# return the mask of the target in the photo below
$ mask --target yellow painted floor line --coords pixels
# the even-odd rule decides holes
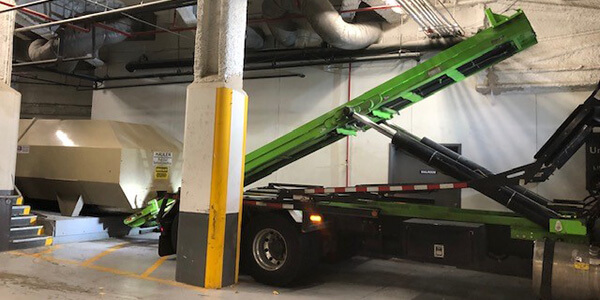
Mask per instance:
[[[147,275],[144,275],[149,271],[153,271],[161,265],[170,256],[163,257],[156,262],[141,275],[126,271],[92,264],[93,262],[106,255],[119,249],[128,244],[129,243],[124,243],[112,247],[92,258],[82,262],[75,260],[57,258],[52,256],[45,255],[41,253],[32,253],[32,254],[19,251],[10,251],[9,254],[20,256],[25,256],[35,258],[39,258],[51,262],[69,264],[80,267],[82,267],[116,275],[155,282],[175,287],[179,287],[197,291],[207,291],[207,289],[182,283],[172,280],[153,277],[149,276],[152,272]],[[96,260],[90,261],[95,258]],[[154,266],[155,268],[151,270]]]
[[[127,245],[131,243],[127,242],[123,243],[113,246],[97,255],[82,262],[81,265],[84,266],[89,266],[103,257],[117,250],[122,248]]]
[[[46,249],[42,251],[36,253],[33,255],[38,257],[44,255],[49,254],[53,252],[57,249],[61,247],[60,245],[52,245],[54,246],[50,246]]]
[[[51,262],[69,264],[79,265],[81,262],[76,260],[66,259],[57,258],[52,256],[48,256],[41,253],[27,253],[19,251],[12,251],[8,253],[10,254],[20,256],[25,256],[34,258],[38,258]]]
[[[151,266],[143,272],[140,276],[143,277],[147,277],[150,275],[159,267],[170,257],[168,256],[164,256],[159,259]]]

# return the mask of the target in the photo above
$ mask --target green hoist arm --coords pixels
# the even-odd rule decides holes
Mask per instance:
[[[496,15],[488,9],[485,13],[491,26],[462,42],[441,52],[428,60],[372,89],[349,102],[334,109],[281,137],[246,155],[245,172],[245,185],[255,182],[282,167],[361,129],[369,129],[355,123],[346,111],[351,110],[370,117],[375,122],[391,118],[401,110],[433,94],[446,87],[495,64],[537,43],[536,35],[524,13],[520,10],[511,16]]]

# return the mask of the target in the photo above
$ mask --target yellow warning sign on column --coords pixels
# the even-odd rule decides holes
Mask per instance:
[[[157,180],[164,179],[168,179],[169,177],[169,167],[165,166],[155,166],[154,175],[154,179],[159,179]]]

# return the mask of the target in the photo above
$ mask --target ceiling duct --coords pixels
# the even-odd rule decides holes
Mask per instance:
[[[379,41],[382,34],[382,30],[380,24],[373,22],[354,24],[346,22],[329,1],[317,0],[303,0],[301,3],[301,10],[315,31],[329,44],[337,48],[348,50],[353,50],[365,48]]]
[[[28,55],[31,61],[37,61],[61,58],[81,58],[89,56],[92,59],[98,57],[98,51],[101,47],[122,42],[127,38],[125,35],[101,28],[95,28],[88,33],[71,30],[66,30],[61,37],[51,38],[50,40],[40,39],[33,41],[28,48]],[[122,19],[117,22],[109,23],[111,27],[116,28],[124,32],[131,32],[131,20],[127,19]],[[59,70],[69,72],[76,67],[77,61],[64,62],[59,65]]]
[[[268,27],[275,40],[285,47],[292,47],[296,44],[298,25],[293,20],[284,18],[287,14],[297,14],[298,12],[292,0],[265,0],[262,4],[262,13],[264,18],[277,21],[267,22]]]
[[[97,57],[97,52],[102,46],[119,43],[125,40],[131,31],[132,21],[127,18],[123,18],[104,23],[100,26],[95,26],[88,32],[83,32],[68,28],[62,31],[58,31],[58,26],[51,27],[52,31],[48,34],[43,34],[41,39],[34,40],[28,47],[27,55],[31,61],[37,61],[68,58],[81,58],[90,57],[89,61],[97,65],[99,61],[93,58]],[[65,19],[104,11],[108,8],[114,9],[124,7],[124,3],[117,0],[100,0],[93,3],[77,0],[55,0],[49,5],[37,5],[30,8],[42,14]],[[70,72],[75,68],[77,61],[64,62],[59,65],[59,70]],[[24,26],[33,24],[28,18],[22,18],[16,21]]]
[[[262,49],[264,46],[264,39],[261,34],[260,35],[257,31],[251,27],[249,25],[246,29],[246,34],[245,47],[248,49],[254,49],[252,50]]]
[[[286,47],[298,46],[298,36],[299,26],[291,19],[285,19],[286,15],[302,13],[307,19],[309,23],[317,34],[326,42],[336,48],[348,50],[363,49],[375,43],[380,39],[382,32],[380,25],[374,22],[354,24],[346,22],[329,1],[323,0],[301,0],[299,9],[294,0],[265,0],[262,6],[263,16],[268,19],[277,19],[267,24],[274,38],[282,45]]]

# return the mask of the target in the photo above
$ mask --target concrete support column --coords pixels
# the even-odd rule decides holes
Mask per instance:
[[[239,248],[244,165],[247,110],[247,97],[242,88],[242,83],[247,0],[198,0],[198,21],[195,50],[194,81],[187,89],[186,116],[184,140],[182,189],[179,219],[176,279],[180,282],[208,288],[220,288],[237,282],[239,258]]]
[[[13,38],[16,11],[0,14],[0,130],[2,133],[2,138],[0,148],[0,196],[12,194],[14,186],[18,132],[21,94],[10,87],[12,66]],[[8,3],[14,4],[14,0],[8,0]],[[0,8],[7,8],[1,5]]]

